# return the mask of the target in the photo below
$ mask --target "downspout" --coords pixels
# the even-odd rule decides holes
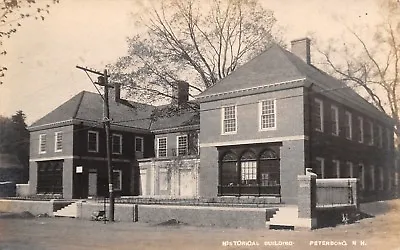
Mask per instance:
[[[308,98],[307,96],[308,104],[308,125],[309,123],[308,130],[309,134],[308,136],[309,144],[308,142],[309,150],[308,154],[309,158],[308,162],[309,166],[308,167],[312,169],[312,163],[311,165],[312,159],[312,131],[313,133],[312,124],[312,101],[311,97],[312,91],[312,86],[314,85],[313,81],[308,88]],[[305,168],[304,171],[305,175],[306,174],[305,172]]]

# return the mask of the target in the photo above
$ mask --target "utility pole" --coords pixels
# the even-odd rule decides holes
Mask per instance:
[[[114,88],[113,86],[108,84],[108,76],[106,68],[103,73],[97,71],[92,69],[76,66],[79,69],[83,70],[87,73],[88,72],[93,73],[99,75],[97,83],[93,81],[93,83],[104,87],[104,94],[103,99],[104,103],[103,108],[104,113],[103,122],[105,128],[106,138],[107,163],[108,173],[108,179],[109,201],[109,221],[114,221],[114,206],[115,208],[114,199],[113,176],[112,158],[111,147],[110,121],[109,112],[109,88]]]

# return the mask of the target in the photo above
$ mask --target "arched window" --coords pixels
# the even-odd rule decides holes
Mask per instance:
[[[264,186],[275,186],[280,185],[280,169],[279,158],[276,152],[270,149],[267,149],[261,153],[260,156],[260,171],[261,185]]]
[[[241,167],[241,184],[246,184],[248,185],[257,184],[257,166],[256,155],[251,151],[246,151],[241,157],[240,161]]]
[[[263,151],[260,156],[260,160],[265,160],[278,159],[278,157],[275,151],[268,149],[264,151]]]
[[[225,153],[221,160],[221,173],[220,171],[221,177],[221,184],[225,186],[226,185],[231,186],[236,185],[238,184],[237,165],[237,157],[233,152],[229,151],[229,152]]]

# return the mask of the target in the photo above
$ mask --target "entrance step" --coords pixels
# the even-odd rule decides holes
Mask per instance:
[[[73,202],[67,206],[62,208],[61,209],[54,212],[53,213],[54,216],[59,217],[65,217],[76,218],[78,215],[78,207],[77,202]]]

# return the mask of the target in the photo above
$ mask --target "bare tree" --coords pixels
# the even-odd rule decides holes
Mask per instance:
[[[384,21],[377,26],[373,37],[372,43],[370,43],[358,33],[352,29],[348,29],[351,34],[355,39],[356,43],[354,44],[344,42],[338,43],[331,42],[327,48],[323,49],[319,49],[330,69],[342,80],[346,82],[351,86],[360,86],[367,95],[367,99],[379,109],[393,118],[395,122],[395,132],[398,137],[400,136],[400,37],[400,2],[397,0],[382,1],[382,10],[384,10]],[[344,44],[338,48],[337,44]]]
[[[7,50],[3,47],[4,39],[7,39],[17,32],[18,28],[21,26],[24,19],[33,18],[37,20],[45,20],[45,15],[49,13],[50,5],[47,3],[59,3],[59,0],[44,1],[28,0],[0,0],[0,56],[4,56],[7,54]],[[0,78],[4,76],[7,69],[6,65],[0,64]],[[4,82],[0,81],[0,83],[1,84]]]
[[[164,0],[159,8],[154,7],[146,12],[139,23],[147,28],[144,33],[128,39],[128,55],[120,58],[115,64],[111,66],[113,80],[124,84],[133,97],[149,102],[172,98],[171,91],[181,81],[188,83],[192,94],[197,94],[210,87],[234,71],[237,67],[267,48],[273,42],[282,43],[272,34],[276,21],[272,11],[266,10],[255,0]]]

